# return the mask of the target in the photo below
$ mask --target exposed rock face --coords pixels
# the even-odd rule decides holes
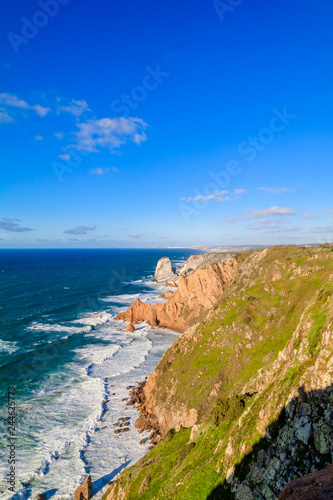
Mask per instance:
[[[216,304],[223,294],[233,281],[237,270],[237,262],[235,258],[230,258],[226,263],[214,263],[201,267],[188,276],[180,276],[178,283],[178,288],[168,299],[167,303],[147,304],[137,299],[126,312],[119,314],[115,319],[121,319],[135,324],[141,321],[146,321],[152,326],[156,326],[168,328],[181,332],[184,332],[186,328],[191,322],[199,317],[202,313]]]
[[[132,324],[134,323],[129,323],[126,328],[126,332],[132,333],[136,331],[134,330],[136,330],[134,325]]]
[[[214,253],[210,253],[206,254],[202,254],[194,255],[190,256],[188,260],[180,267],[179,275],[184,275],[188,276],[200,267],[217,262],[227,262],[230,258],[235,256],[230,254]]]
[[[276,498],[284,485],[291,481],[284,489],[278,500],[299,500],[332,498],[328,496],[315,496],[315,492],[319,494],[320,475],[317,482],[315,474],[309,474],[319,466],[328,466],[332,459],[333,448],[331,449],[333,437],[333,386],[324,390],[306,394],[300,394],[299,399],[294,400],[287,409],[285,420],[285,424],[278,433],[276,438],[270,440],[271,444],[267,452],[263,450],[260,451],[246,478],[235,492],[235,500],[243,500],[245,491],[252,500],[258,500],[267,494],[272,495],[268,498]],[[325,477],[333,492],[333,469],[328,468]],[[308,474],[306,477],[296,478],[301,473]],[[233,485],[237,487],[237,481],[235,477]]]
[[[46,500],[47,495],[45,494],[38,494],[37,496],[37,500]]]
[[[90,475],[86,477],[86,478],[82,485],[78,488],[76,489],[75,494],[75,500],[88,500],[91,498],[92,494],[93,485],[91,480],[91,476]]]
[[[169,281],[171,281],[177,283],[179,277],[176,273],[172,266],[170,259],[167,257],[163,257],[158,261],[154,277],[152,280],[154,282],[161,283],[165,283]]]
[[[333,465],[330,465],[329,467],[321,471],[312,473],[296,479],[285,485],[279,497],[279,500],[327,500],[333,498]]]

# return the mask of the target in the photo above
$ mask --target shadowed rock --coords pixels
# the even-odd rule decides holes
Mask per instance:
[[[91,498],[92,494],[92,490],[93,486],[92,482],[91,477],[92,476],[88,475],[81,486],[75,490],[75,500],[88,500]]]

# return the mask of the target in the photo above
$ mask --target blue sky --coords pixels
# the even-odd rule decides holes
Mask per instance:
[[[333,242],[332,159],[332,88],[333,4],[327,0],[316,4],[308,0],[235,0],[217,1],[120,2],[76,0],[18,0],[6,4],[0,20],[0,163],[1,167],[0,230],[0,247],[148,247],[178,245],[224,245]]]

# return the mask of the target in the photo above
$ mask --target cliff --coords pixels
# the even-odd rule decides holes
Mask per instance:
[[[198,268],[188,276],[180,276],[178,282],[178,287],[176,291],[168,294],[166,303],[148,304],[144,303],[138,299],[133,303],[127,311],[118,315],[115,319],[121,319],[135,324],[141,321],[145,321],[152,326],[158,326],[172,329],[179,332],[184,332],[189,325],[206,311],[213,307],[233,281],[237,271],[237,260],[231,256],[226,262],[216,262],[202,266]]]
[[[186,295],[179,296],[178,305],[185,298],[190,309],[197,303],[202,310],[196,323],[192,311],[184,308],[177,321],[192,325],[172,344],[142,388],[141,411],[149,415],[162,436],[160,442],[134,466],[124,471],[113,484],[105,496],[110,500],[138,499],[196,499],[277,500],[284,486],[299,477],[325,468],[332,463],[333,444],[333,245],[325,245],[313,248],[279,247],[238,255],[225,262],[203,266],[184,278]],[[191,283],[199,285],[200,280],[194,276],[201,271],[207,272],[223,273],[223,290],[217,289],[213,299],[190,292]]]

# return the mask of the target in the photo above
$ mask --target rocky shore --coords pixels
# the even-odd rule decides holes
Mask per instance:
[[[331,470],[327,468],[333,460],[333,350],[333,245],[325,245],[317,247],[278,247],[236,255],[192,256],[178,272],[177,289],[167,291],[164,304],[143,304],[137,301],[118,318],[133,323],[146,321],[153,326],[163,326],[183,332],[169,349],[149,378],[131,389],[129,404],[135,405],[140,413],[135,426],[140,431],[149,430],[153,449],[133,467],[123,472],[112,485],[105,496],[109,500],[125,500],[129,498],[189,500],[193,498],[251,500],[292,500],[329,498],[331,483]],[[175,272],[165,261],[163,267]],[[319,476],[321,470],[327,471]]]

